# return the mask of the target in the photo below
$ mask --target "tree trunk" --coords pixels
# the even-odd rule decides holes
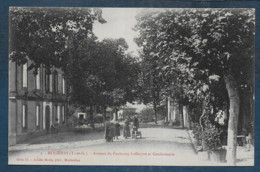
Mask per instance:
[[[118,110],[116,106],[115,108],[115,121],[119,120],[118,119]]]
[[[183,106],[183,122],[184,128],[190,129],[189,120],[188,115],[189,117],[189,109],[188,105],[184,105],[186,106]]]
[[[168,96],[166,99],[166,105],[167,113],[166,122],[169,123],[170,121],[170,99]]]
[[[93,111],[93,106],[90,106],[90,124],[93,129],[94,129],[94,124]]]
[[[255,127],[255,121],[254,123],[255,119],[255,110],[254,112],[255,107],[255,103],[254,90],[252,89],[250,96],[251,96],[250,107],[251,121],[252,127],[251,129],[253,130],[251,130],[253,138],[252,144],[254,145],[256,143],[254,142],[255,136],[255,131],[254,133],[255,129],[254,131]]]
[[[204,112],[206,112],[205,107],[206,109],[205,104],[206,101],[204,99],[203,108],[202,106],[203,110],[202,114],[199,119],[199,123],[201,128],[202,142],[202,149],[205,150],[203,151],[208,150],[208,146],[206,144],[204,136],[204,128],[202,122],[202,120],[206,113]]]
[[[229,74],[224,76],[226,86],[228,93],[230,103],[229,104],[229,113],[228,130],[227,149],[227,157],[226,157],[228,165],[236,165],[236,158],[237,138],[238,121],[239,115],[239,104],[240,102],[239,95],[236,85],[237,87],[236,82],[232,75]]]
[[[154,99],[153,106],[155,117],[155,124],[157,124],[157,108],[155,100]]]
[[[179,104],[179,108],[180,122],[180,127],[183,128],[184,126],[183,113],[183,105],[181,104]]]
[[[106,120],[106,106],[104,106],[102,107],[103,111],[103,119],[105,123]]]

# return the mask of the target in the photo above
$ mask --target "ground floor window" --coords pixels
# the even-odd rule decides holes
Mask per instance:
[[[36,107],[36,115],[35,113],[36,117],[35,115],[36,121],[36,127],[39,127],[39,119],[40,109],[38,104]]]
[[[27,105],[22,105],[22,127],[23,129],[27,129]]]
[[[65,108],[66,107],[62,106],[62,122],[65,122]]]
[[[22,68],[22,84],[23,88],[27,88],[28,80],[28,74],[27,67],[27,63],[25,63]]]
[[[40,68],[37,69],[37,74],[35,75],[36,83],[36,90],[39,90],[40,88]]]
[[[60,106],[57,106],[57,116],[56,117],[58,121],[56,122],[60,123]]]
[[[62,81],[62,94],[65,94],[65,80],[63,76]]]

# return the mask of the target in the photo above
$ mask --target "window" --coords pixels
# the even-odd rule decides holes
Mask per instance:
[[[65,94],[65,80],[63,76],[62,81],[62,93]]]
[[[65,108],[66,107],[62,106],[62,122],[65,122]]]
[[[60,123],[60,106],[57,106],[57,117],[58,121],[56,122]]]
[[[77,114],[79,119],[86,119],[86,113],[79,113]]]
[[[45,88],[46,92],[49,92],[50,90],[49,85],[50,87],[50,76],[51,75],[47,74],[47,72],[45,72]]]
[[[27,128],[27,105],[22,105],[22,128],[25,129]]]
[[[36,107],[36,127],[39,127],[39,119],[40,109],[38,104]]]
[[[57,93],[58,93],[58,75],[56,71],[54,74],[54,92]]]
[[[80,120],[82,121],[84,118],[84,114],[80,114],[79,117]]]
[[[39,90],[40,88],[40,68],[38,68],[37,73],[35,77],[36,77],[36,89]]]
[[[52,74],[50,74],[49,77],[49,91],[52,92]]]
[[[22,82],[23,88],[27,88],[27,81],[28,77],[26,76],[28,76],[27,69],[27,63],[25,63],[22,68]]]

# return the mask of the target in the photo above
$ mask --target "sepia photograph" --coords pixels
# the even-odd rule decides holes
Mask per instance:
[[[255,9],[251,8],[98,8],[76,7],[9,7],[8,108],[8,165],[45,165],[100,166],[255,166],[255,33]]]

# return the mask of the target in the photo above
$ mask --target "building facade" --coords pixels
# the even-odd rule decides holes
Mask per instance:
[[[62,70],[57,68],[52,68],[50,72],[47,71],[43,65],[38,70],[37,74],[32,71],[34,70],[27,70],[27,69],[31,62],[28,62],[23,65],[18,65],[14,62],[9,61],[9,122],[8,126],[9,140],[9,145],[14,145],[24,141],[35,135],[47,134],[50,133],[50,128],[56,119],[59,126],[66,124],[66,111],[67,107],[66,98],[66,92],[65,79]]]

